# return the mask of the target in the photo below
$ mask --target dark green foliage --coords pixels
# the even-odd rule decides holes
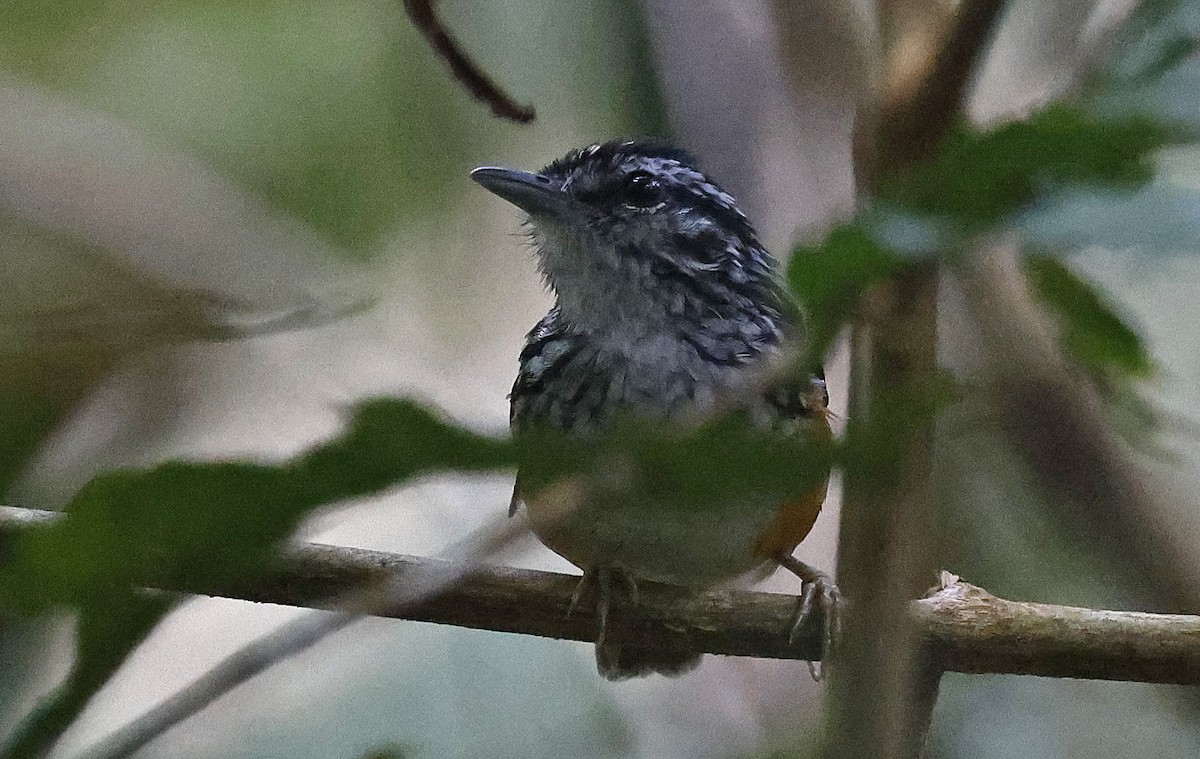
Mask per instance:
[[[647,500],[647,508],[705,509],[745,499],[747,493],[783,501],[799,497],[826,478],[835,452],[830,444],[804,435],[767,434],[739,413],[725,415],[686,431],[643,420],[628,418],[617,421],[609,434],[587,440],[547,428],[522,435],[520,445],[522,488],[531,493],[572,476],[589,491],[610,491],[617,497]]]
[[[1112,192],[1137,190],[1153,177],[1153,156],[1176,138],[1172,131],[1150,118],[1107,120],[1066,105],[1054,105],[1026,119],[983,132],[960,124],[946,138],[942,150],[931,160],[904,171],[882,184],[878,205],[831,232],[821,245],[797,247],[788,266],[788,282],[811,316],[810,352],[820,361],[840,327],[849,319],[860,295],[872,284],[893,275],[915,251],[952,262],[981,235],[1012,225],[1022,213],[1073,188]],[[1043,261],[1029,267],[1035,288],[1065,323],[1069,350],[1086,366],[1096,370],[1101,364],[1139,375],[1148,373],[1149,363],[1137,334],[1121,322],[1093,289],[1062,266]]]
[[[479,435],[452,424],[420,405],[397,399],[375,399],[357,406],[353,424],[342,438],[317,448],[296,462],[292,475],[312,491],[309,499],[322,503],[369,494],[422,474],[448,470],[486,470],[510,466],[515,462],[513,448],[508,441]]]
[[[85,604],[103,594],[138,586],[178,586],[195,582],[206,587],[261,570],[271,557],[271,549],[295,530],[300,521],[315,508],[345,498],[367,495],[433,471],[493,469],[512,465],[515,459],[510,443],[470,433],[405,400],[374,400],[359,406],[344,436],[293,461],[278,465],[243,463],[168,463],[147,471],[120,471],[101,475],[84,487],[66,508],[71,517],[15,537],[9,545],[10,555],[0,571],[0,604],[36,611],[56,604]]]
[[[370,494],[430,472],[450,470],[484,470],[510,466],[516,461],[512,444],[464,431],[411,402],[380,399],[359,405],[345,435],[291,462],[275,465],[244,463],[170,463],[145,471],[121,471],[100,475],[81,490],[68,506],[69,518],[7,537],[5,561],[0,567],[0,607],[32,614],[65,605],[79,610],[78,654],[68,682],[23,725],[23,731],[9,746],[5,758],[34,756],[65,727],[168,609],[169,601],[135,594],[136,587],[209,587],[234,581],[266,568],[278,543],[289,536],[313,509],[340,499]]]
[[[292,483],[281,469],[249,464],[191,464],[169,463],[146,472],[128,471],[108,473],[93,480],[71,501],[69,519],[21,535],[12,552],[12,561],[0,576],[0,591],[6,600],[19,599],[22,607],[33,612],[57,604],[82,603],[95,594],[139,584],[161,584],[168,577],[218,575],[220,580],[235,576],[260,555],[263,546],[278,538],[295,520],[288,514]]]
[[[847,224],[834,229],[818,246],[800,246],[793,253],[787,269],[788,283],[805,307],[809,320],[809,353],[817,361],[822,359],[843,323],[848,319],[860,296],[871,284],[885,279],[899,269],[901,259],[889,249],[881,244],[859,224]]]
[[[1043,255],[1033,255],[1025,259],[1025,272],[1036,293],[1060,320],[1064,346],[1078,363],[1099,379],[1115,376],[1147,377],[1152,369],[1152,362],[1139,335],[1120,318],[1092,284],[1080,277],[1059,259]]]
[[[145,471],[121,471],[100,475],[81,490],[68,507],[69,518],[10,536],[0,574],[0,605],[30,614],[62,606],[80,611],[80,644],[77,665],[66,685],[30,720],[6,756],[31,756],[76,713],[168,608],[167,600],[133,595],[137,587],[212,587],[254,575],[268,564],[275,548],[315,508],[341,499],[370,494],[428,473],[450,470],[488,470],[512,466],[518,459],[514,444],[468,432],[407,401],[373,400],[358,407],[345,435],[292,461],[277,465],[242,463],[170,463]],[[829,445],[806,438],[764,434],[740,415],[730,415],[685,432],[631,419],[619,423],[610,434],[587,441],[548,431],[523,438],[520,453],[528,480],[534,487],[578,477],[589,487],[610,487],[614,471],[631,473],[617,486],[666,508],[703,508],[754,492],[782,499],[800,495],[825,479],[834,453]]]
[[[1030,206],[1041,194],[1066,187],[1086,185],[1092,188],[1135,189],[1153,176],[1152,155],[1173,140],[1171,132],[1152,119],[1130,118],[1118,121],[1095,118],[1075,108],[1055,104],[1024,121],[1013,122],[983,133],[961,124],[947,135],[943,148],[931,161],[918,165],[882,185],[880,198],[911,213],[933,217],[966,234],[978,233],[1002,223],[1014,213]]]

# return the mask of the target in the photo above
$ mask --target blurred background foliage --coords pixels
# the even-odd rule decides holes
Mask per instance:
[[[348,277],[344,264],[407,256],[419,270],[440,266],[446,258],[396,244],[395,235],[435,235],[453,220],[463,170],[473,163],[471,145],[499,145],[510,130],[483,117],[462,90],[448,85],[441,65],[406,20],[399,4],[387,2],[64,3],[18,2],[7,5],[0,49],[10,104],[32,112],[27,122],[10,115],[7,135],[26,151],[27,173],[14,172],[14,200],[6,210],[5,281],[25,282],[4,307],[8,323],[3,357],[7,387],[32,386],[5,405],[17,423],[7,424],[11,462],[21,462],[33,444],[122,355],[165,340],[191,338],[229,317],[230,300],[247,309],[296,308],[316,276]],[[600,133],[653,131],[661,126],[650,79],[635,75],[645,56],[626,5],[583,4],[449,10],[462,21],[468,42],[493,41],[481,47],[493,62],[530,52],[512,79],[522,90],[537,91],[550,112],[588,106]],[[225,240],[185,237],[231,219],[208,206],[207,186],[187,170],[210,172],[249,209],[235,209],[243,238],[224,228]],[[168,163],[162,169],[181,206],[155,207],[135,168],[140,161]],[[62,179],[83,184],[47,219],[46,199],[24,185],[39,183],[57,171],[68,171]],[[304,222],[304,235],[267,235],[277,213]],[[556,57],[571,60],[579,78],[547,82],[545,72]],[[131,135],[133,155],[106,150],[108,131]],[[96,164],[72,177],[70,163],[90,142]],[[45,139],[28,141],[39,114],[48,121]],[[55,122],[57,107],[70,111],[72,131]],[[184,241],[154,226],[161,221],[174,222]],[[82,193],[110,193],[104,204]],[[195,162],[189,166],[171,165],[178,156]],[[536,26],[513,22],[537,16]]]
[[[445,405],[477,427],[500,430],[507,368],[539,302],[536,279],[522,257],[495,251],[514,220],[509,212],[482,226],[483,197],[467,198],[466,170],[486,160],[544,161],[596,136],[664,130],[644,34],[632,3],[515,3],[501,8],[451,2],[444,9],[473,51],[498,68],[518,91],[536,92],[546,126],[527,136],[494,121],[453,82],[395,2],[303,2],[7,3],[0,38],[4,202],[0,210],[0,277],[13,285],[0,312],[0,489],[11,502],[52,508],[69,504],[89,525],[0,544],[7,606],[77,605],[80,662],[65,689],[16,735],[13,723],[62,676],[73,655],[61,620],[3,618],[0,628],[0,722],[13,755],[36,750],[40,731],[62,728],[166,609],[161,604],[134,614],[135,601],[115,578],[196,571],[197,558],[218,549],[230,562],[199,563],[222,573],[244,571],[313,507],[373,491],[412,476],[413,454],[444,466],[464,455],[470,441],[505,461],[500,442],[463,433],[440,448],[425,430],[397,419],[410,413],[402,403],[363,408],[350,435],[293,463],[184,465],[104,478],[73,494],[94,472],[176,456],[281,458],[334,433],[348,420],[344,405],[366,394],[411,392],[452,397]],[[425,730],[344,735],[330,723],[326,733],[355,747],[311,749],[314,755],[355,755],[398,738],[430,739]],[[395,549],[416,537],[418,553],[436,548],[437,516],[409,514]],[[225,641],[253,636],[280,617],[234,610]],[[364,303],[382,304],[366,317],[322,331],[321,324]],[[297,754],[277,737],[259,739],[253,755]],[[477,357],[499,333],[505,364]],[[496,281],[521,282],[509,300],[494,298]],[[318,326],[313,336],[270,335],[297,326]],[[92,733],[105,733],[122,720],[110,714]],[[195,646],[194,632],[167,646]],[[507,314],[493,330],[488,311]],[[136,538],[117,527],[139,524]]]
[[[808,79],[785,76],[764,5],[589,0],[438,4],[468,49],[540,117],[528,131],[496,121],[456,86],[393,1],[78,2],[7,2],[0,38],[0,278],[11,283],[0,314],[0,490],[11,504],[78,510],[80,518],[21,540],[0,540],[0,596],[9,607],[77,606],[80,667],[40,722],[26,721],[13,754],[36,745],[38,729],[65,724],[168,609],[138,602],[117,580],[151,581],[158,572],[242,572],[316,506],[353,500],[353,509],[319,512],[308,536],[425,554],[506,504],[504,476],[399,482],[449,468],[502,470],[515,456],[497,437],[520,338],[547,302],[515,233],[515,217],[465,183],[465,171],[481,162],[537,166],[580,144],[623,134],[676,134],[713,164],[733,164],[724,179],[764,223],[774,250],[785,251],[794,229],[829,223],[849,181],[849,123],[829,79],[856,80],[819,56],[841,52],[827,3],[801,3],[816,36]],[[914,254],[960,252],[967,234],[1002,225],[1019,230],[1039,255],[1026,266],[1082,368],[1114,384],[1111,405],[1149,419],[1165,511],[1184,534],[1200,533],[1195,512],[1200,363],[1197,322],[1200,150],[1192,142],[1200,115],[1197,3],[1149,3],[1118,47],[1117,64],[1088,79],[1074,103],[983,135],[961,127],[948,154],[883,192],[880,204],[793,255],[788,278],[813,308],[818,336],[831,344],[860,292]],[[142,753],[146,756],[546,756],[627,757],[800,755],[812,739],[819,701],[800,668],[774,662],[713,661],[689,679],[608,685],[595,678],[586,647],[479,632],[370,621],[258,679]],[[938,476],[944,565],[1000,595],[1042,601],[1138,608],[1141,598],[1044,509],[1046,492],[969,394],[944,410]],[[1193,756],[1200,748],[1200,727],[1157,687],[949,676],[935,718],[933,752],[944,757]],[[217,656],[283,618],[247,605],[206,601],[176,611],[99,696],[54,755],[70,756],[192,678]],[[0,619],[0,727],[6,735],[64,675],[72,652],[70,621]],[[946,363],[968,390],[983,364],[971,331],[959,331],[951,292],[943,337]],[[1032,60],[1063,68],[1071,55],[1035,49],[1045,35],[999,42],[1000,73],[985,71],[980,89]],[[1016,1],[1003,35],[1094,10],[1096,3]],[[347,408],[379,393],[415,394],[449,410],[456,424],[399,401]],[[731,29],[714,48],[687,36],[696,24]],[[93,474],[176,458],[201,460],[128,473]],[[975,116],[1022,110],[1021,104],[976,102]],[[536,547],[509,560],[561,568]],[[798,103],[781,118],[765,100],[788,99],[788,81]],[[811,150],[798,156],[778,144],[800,132]]]

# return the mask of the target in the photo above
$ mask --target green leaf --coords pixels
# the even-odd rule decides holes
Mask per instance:
[[[890,276],[898,270],[902,262],[891,250],[878,242],[858,224],[847,224],[834,229],[819,245],[798,247],[793,253],[788,266],[787,279],[792,290],[804,306],[809,318],[809,355],[816,361],[822,359],[840,328],[850,316],[860,296],[869,286]]]
[[[168,611],[171,602],[162,598],[155,598],[124,592],[94,598],[81,608],[77,624],[77,655],[67,680],[23,722],[0,756],[4,759],[34,759],[43,755],[71,723],[94,694],[98,692],[133,650]]]
[[[1176,69],[1187,60],[1200,52],[1200,39],[1190,35],[1180,34],[1163,40],[1154,52],[1153,56],[1126,80],[1133,85],[1149,83],[1158,80],[1164,75]]]
[[[136,586],[203,587],[230,582],[265,568],[279,542],[289,536],[311,510],[334,500],[370,494],[426,473],[450,469],[478,470],[509,466],[516,461],[512,443],[467,432],[411,402],[385,399],[359,405],[345,435],[290,462],[274,466],[244,463],[170,463],[145,471],[122,471],[100,475],[81,490],[68,506],[69,518],[10,536],[0,574],[0,605],[37,613],[57,604],[80,608],[79,645],[75,667],[65,686],[24,724],[6,757],[34,757],[42,753],[168,609],[168,601],[131,594]]]
[[[491,470],[514,466],[516,459],[515,449],[510,440],[490,437],[471,432],[455,425],[426,408],[409,401],[390,399],[376,399],[359,404],[348,432],[340,438],[317,448],[297,461],[291,474],[301,486],[307,499],[324,503],[371,494],[421,475],[448,470]]]
[[[67,507],[71,517],[14,537],[9,559],[0,570],[0,602],[35,612],[55,604],[77,605],[132,586],[191,587],[224,583],[264,569],[277,543],[290,535],[311,510],[340,499],[368,495],[426,473],[448,470],[485,470],[513,465],[516,456],[510,442],[468,433],[409,401],[377,400],[359,406],[346,434],[292,462],[273,466],[247,463],[168,463],[146,471],[121,471],[100,475],[81,490]]]
[[[1024,121],[1009,123],[983,133],[961,125],[949,132],[939,153],[930,161],[910,169],[883,185],[880,198],[910,213],[935,217],[958,227],[965,233],[979,232],[1005,221],[1008,216],[1031,205],[1041,193],[1067,186],[1129,190],[1139,187],[1153,176],[1152,154],[1174,140],[1170,131],[1152,119],[1131,117],[1120,120],[1101,120],[1064,105],[1053,105]]]
[[[527,494],[569,482],[578,488],[574,493],[603,496],[617,502],[652,504],[654,508],[688,510],[714,509],[745,501],[748,493],[758,500],[774,500],[779,503],[798,499],[826,480],[834,457],[834,445],[819,435],[765,430],[740,413],[729,413],[686,430],[652,420],[630,417],[619,418],[606,433],[585,438],[553,429],[533,429],[520,434],[522,492]]]
[[[148,471],[121,471],[100,475],[83,488],[69,504],[70,519],[19,536],[14,552],[15,564],[0,576],[0,597],[15,587],[28,609],[54,603],[81,604],[94,595],[136,585],[172,586],[182,577],[228,580],[262,565],[268,558],[265,549],[295,528],[299,518],[316,504],[307,500],[282,468],[236,463],[200,464],[167,463]]]
[[[1144,377],[1152,372],[1153,364],[1140,336],[1117,315],[1099,291],[1090,283],[1078,275],[1059,259],[1044,254],[1026,257],[1025,272],[1037,295],[1059,318],[1064,343],[1067,350],[1084,368],[1102,379],[1115,376]]]

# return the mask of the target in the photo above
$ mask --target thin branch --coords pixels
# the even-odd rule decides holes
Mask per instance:
[[[498,518],[473,531],[441,552],[444,561],[415,577],[398,578],[390,574],[365,574],[358,579],[332,588],[324,603],[337,613],[310,614],[291,622],[235,651],[187,686],[85,752],[87,759],[122,759],[131,755],[176,725],[201,711],[220,697],[274,665],[304,651],[362,618],[385,611],[396,614],[426,599],[436,596],[463,579],[483,561],[528,532],[520,521]],[[0,506],[0,536],[16,528],[27,528],[64,518],[62,513]]]
[[[1003,600],[943,572],[942,583],[929,597],[908,604],[920,641],[931,657],[947,671],[1200,685],[1200,616],[1098,610]],[[567,615],[578,576],[306,543],[286,553],[270,575],[233,587],[171,588],[177,591],[267,603],[331,609],[340,593],[365,587],[439,588],[449,576],[463,578],[434,597],[377,610],[377,616],[576,641],[594,642],[597,622],[594,611],[583,604]],[[808,659],[820,656],[820,632],[816,624],[791,646],[787,635],[798,601],[791,595],[739,590],[684,593],[666,586],[643,582],[636,614],[619,608],[611,612],[610,623],[626,626],[635,636],[661,640],[668,636],[694,649],[714,654],[786,659]],[[32,520],[21,509],[0,508],[0,533],[26,528],[30,522],[53,518],[42,512]]]
[[[911,77],[894,83],[883,95],[879,124],[877,152],[883,172],[899,168],[927,157],[937,146],[948,129],[961,114],[970,82],[1005,5],[1004,0],[964,0],[956,11],[954,20],[941,45],[923,66],[916,67]]]
[[[473,97],[489,105],[493,114],[520,124],[532,123],[536,115],[534,106],[519,104],[507,93],[468,55],[461,45],[450,33],[432,8],[432,0],[403,0],[404,9],[413,24],[425,38],[438,56],[447,64],[454,76]]]
[[[80,756],[88,759],[123,759],[130,756],[176,725],[201,711],[220,697],[274,665],[300,653],[361,618],[356,614],[335,613],[331,614],[308,614],[263,637],[248,644],[224,659],[181,690],[83,752]]]

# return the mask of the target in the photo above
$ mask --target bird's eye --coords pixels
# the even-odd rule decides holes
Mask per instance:
[[[659,181],[647,172],[635,172],[629,176],[624,197],[627,205],[637,208],[648,208],[657,205],[661,198],[661,186]]]

